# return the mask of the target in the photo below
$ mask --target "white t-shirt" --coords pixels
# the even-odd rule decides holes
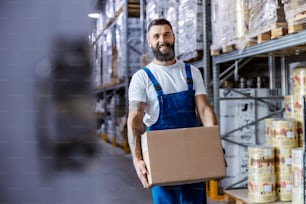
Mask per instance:
[[[144,70],[138,70],[132,77],[130,82],[128,95],[129,97],[129,101],[138,101],[147,103],[145,110],[145,114],[143,122],[148,127],[152,125],[157,121],[159,114],[159,104],[157,98],[157,94],[155,89],[152,83],[147,74]],[[160,85],[164,94],[168,94],[188,90],[186,78],[185,63],[176,60],[176,63],[172,65],[168,66],[162,66],[151,63],[146,66],[152,73]],[[203,79],[199,69],[191,65],[191,70],[193,82],[193,88],[195,91],[195,95],[206,94]]]

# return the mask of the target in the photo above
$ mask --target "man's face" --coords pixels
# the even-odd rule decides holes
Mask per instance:
[[[148,43],[151,48],[155,58],[160,61],[169,61],[174,59],[175,57],[174,45],[175,39],[174,35],[169,25],[154,25],[156,26],[152,26],[148,34]]]

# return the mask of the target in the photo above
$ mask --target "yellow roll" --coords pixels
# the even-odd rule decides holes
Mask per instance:
[[[294,96],[292,95],[286,95],[288,96],[284,96],[285,109],[284,113],[284,117],[287,118],[294,118]]]
[[[248,161],[248,199],[253,202],[259,203],[263,203],[275,201],[275,182],[274,159],[274,148],[269,146],[261,146],[249,146],[248,149],[249,158]]]
[[[287,119],[283,118],[285,119],[276,119],[272,121],[271,126],[272,136],[273,134],[272,141],[272,146],[276,148],[292,148],[297,147],[298,143],[298,135],[296,125],[296,123],[294,119]]]
[[[295,204],[304,204],[304,182],[303,184],[304,178],[304,172],[303,165],[304,167],[303,160],[304,148],[296,148],[292,149],[292,181],[293,179],[292,186],[292,203]]]
[[[276,119],[274,118],[267,118],[264,120],[265,126],[265,145],[270,146],[272,145],[272,137],[271,126],[272,120]]]

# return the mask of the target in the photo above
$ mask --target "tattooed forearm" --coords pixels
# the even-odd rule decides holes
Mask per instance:
[[[133,101],[129,103],[129,113],[134,112],[144,111],[142,109],[143,103],[137,101]]]
[[[140,159],[142,158],[141,151],[141,143],[140,138],[141,140],[141,135],[144,131],[144,128],[142,120],[143,120],[144,108],[144,103],[140,102],[130,102],[129,107],[128,126],[128,139],[131,151],[132,154],[134,158]]]

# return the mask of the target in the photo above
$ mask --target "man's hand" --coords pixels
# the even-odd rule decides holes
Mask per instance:
[[[140,160],[134,159],[133,163],[139,179],[141,182],[144,188],[150,188],[152,187],[148,182],[146,174],[147,174],[147,171],[145,163],[143,160]]]

